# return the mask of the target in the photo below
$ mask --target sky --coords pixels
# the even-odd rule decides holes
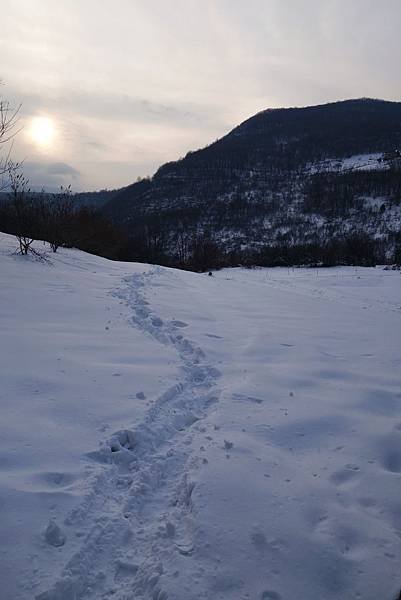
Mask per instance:
[[[119,187],[130,184],[139,177],[151,175],[166,161],[174,160],[221,137],[245,119],[266,108],[313,105],[347,98],[368,97],[401,100],[400,62],[401,0],[177,0],[2,0],[2,23],[0,41],[0,95],[14,106],[21,104],[19,127],[12,149],[14,160],[24,160],[24,170],[33,187],[55,188],[70,184],[75,191]]]

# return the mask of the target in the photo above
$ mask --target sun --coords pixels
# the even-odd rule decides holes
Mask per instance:
[[[54,120],[48,117],[41,117],[33,117],[30,123],[29,130],[29,136],[34,143],[39,147],[44,149],[49,147],[53,144],[56,133],[56,129]]]

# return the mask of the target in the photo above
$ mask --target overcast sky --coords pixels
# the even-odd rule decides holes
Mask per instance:
[[[71,183],[74,190],[111,188],[129,184],[139,176],[151,174],[165,161],[175,159],[220,137],[249,116],[268,107],[301,106],[363,96],[401,100],[400,64],[401,0],[196,0],[1,0],[0,64],[1,95],[15,103],[22,103],[21,124],[24,128],[15,140],[14,157],[25,160],[25,168],[34,186],[48,186]]]

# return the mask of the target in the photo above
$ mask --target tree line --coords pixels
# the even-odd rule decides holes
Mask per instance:
[[[47,241],[53,253],[61,247],[76,247],[85,251],[109,258],[119,258],[125,244],[128,240],[128,235],[99,212],[92,208],[75,204],[69,188],[63,189],[57,194],[31,192],[28,186],[28,182],[19,168],[10,168],[8,172],[8,191],[0,204],[0,230],[16,236],[18,243],[18,250],[20,254],[38,253],[37,247],[32,243],[36,240]]]
[[[365,233],[356,231],[326,240],[317,238],[306,243],[295,243],[285,237],[273,243],[260,243],[257,248],[253,246],[232,248],[232,244],[219,240],[208,231],[200,229],[190,229],[185,221],[174,220],[176,227],[172,229],[172,222],[161,218],[131,226],[129,230],[115,224],[100,212],[90,207],[76,206],[69,189],[63,190],[58,194],[31,193],[22,174],[14,171],[10,176],[11,190],[6,200],[0,203],[0,231],[15,235],[18,241],[18,250],[22,255],[37,251],[37,247],[32,244],[36,240],[47,241],[53,253],[61,247],[75,247],[88,252],[111,259],[155,263],[168,266],[197,271],[236,266],[296,266],[372,265],[390,263],[401,264],[401,234],[395,234],[392,242],[393,252],[388,254],[388,244]]]

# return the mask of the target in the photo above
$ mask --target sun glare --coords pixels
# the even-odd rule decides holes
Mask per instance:
[[[31,121],[29,129],[29,135],[32,141],[39,147],[44,148],[51,146],[54,140],[56,131],[54,122],[51,118],[45,117],[34,117]]]

